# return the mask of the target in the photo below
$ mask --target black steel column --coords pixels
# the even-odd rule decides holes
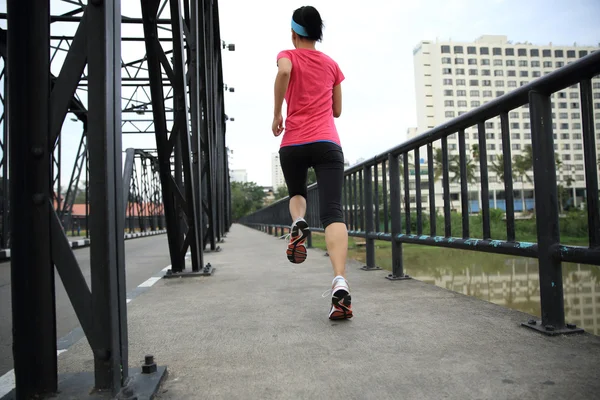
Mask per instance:
[[[534,325],[539,331],[551,333],[565,328],[562,271],[561,263],[556,254],[560,242],[559,229],[559,217],[555,158],[551,111],[551,101],[550,96],[532,91],[529,95],[533,158],[534,180],[534,186],[536,201],[536,216],[538,249],[542,326]]]
[[[98,344],[94,347],[95,387],[117,393],[128,373],[126,298],[122,198],[121,91],[121,13],[120,0],[100,2],[94,0],[87,6],[88,24],[87,34],[89,95],[88,128],[90,178],[90,208],[91,244],[90,251],[93,327]]]
[[[386,279],[395,280],[401,280],[409,278],[404,274],[403,267],[403,258],[402,243],[396,240],[398,235],[402,233],[401,208],[401,190],[399,164],[399,160],[398,156],[388,154],[389,174],[391,221],[392,249],[392,274],[388,275]]]
[[[375,255],[375,248],[374,239],[368,237],[369,234],[374,233],[373,199],[373,189],[372,166],[363,166],[364,190],[364,201],[362,204],[365,221],[365,225],[364,230],[366,234],[366,265],[360,269],[368,271],[374,270],[378,270],[382,269],[376,266]]]
[[[31,2],[19,0],[7,0],[8,15],[7,54],[6,59],[9,97],[7,95],[9,131],[10,175],[11,239],[12,244],[11,265],[13,332],[13,353],[16,389],[16,398],[22,399],[55,392],[57,388],[57,371],[54,272],[51,254],[50,228],[52,185],[51,165],[52,155],[49,144],[50,130],[50,54],[48,50],[50,43],[50,6],[48,0],[36,2],[34,9]],[[33,109],[35,117],[30,116]]]

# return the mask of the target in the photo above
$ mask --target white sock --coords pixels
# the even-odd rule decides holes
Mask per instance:
[[[334,278],[332,282],[332,285],[334,285],[336,281],[336,280],[341,279],[346,283],[346,281],[344,277],[340,275],[339,275],[335,277]]]

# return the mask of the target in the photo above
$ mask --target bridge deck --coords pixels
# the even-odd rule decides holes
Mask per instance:
[[[328,260],[320,250],[311,250],[305,264],[294,266],[286,261],[283,241],[234,224],[221,253],[206,254],[206,260],[218,269],[212,277],[160,281],[129,304],[130,364],[138,368],[145,354],[153,353],[159,365],[167,365],[169,374],[159,394],[160,399],[224,398],[229,399],[480,399],[547,398],[557,396],[572,399],[592,399],[599,391],[600,338],[588,334],[566,337],[546,337],[518,326],[528,315],[413,280],[392,282],[384,279],[385,271],[364,272],[356,262],[350,262],[348,275],[354,300],[355,318],[349,321],[332,322],[327,319],[328,299],[320,296],[329,287],[332,278]],[[83,339],[59,357],[60,373],[92,370],[92,353]]]

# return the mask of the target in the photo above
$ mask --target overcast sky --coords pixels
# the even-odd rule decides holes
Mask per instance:
[[[226,113],[236,120],[227,124],[227,145],[234,151],[232,168],[247,169],[250,180],[266,186],[271,184],[271,153],[278,151],[281,138],[274,138],[270,130],[273,108],[273,85],[276,72],[276,55],[280,50],[292,48],[290,22],[293,10],[307,4],[315,6],[320,12],[325,24],[324,39],[316,48],[335,58],[347,78],[343,84],[343,114],[336,122],[347,159],[353,163],[360,157],[367,158],[396,145],[405,139],[407,127],[416,126],[416,117],[412,50],[420,40],[444,40],[471,41],[484,34],[507,35],[511,41],[527,41],[537,44],[565,44],[599,45],[600,39],[600,0],[422,0],[418,2],[383,0],[316,0],[309,2],[282,0],[219,0],[222,40],[236,45],[236,52],[223,51],[224,82],[236,89],[234,93],[226,93]],[[79,123],[66,120],[63,159],[67,162],[73,158],[78,144],[80,132]],[[124,147],[156,147],[153,135],[131,135],[123,138]],[[123,46],[125,62],[145,53],[144,44],[140,42]],[[129,16],[139,16],[139,0],[122,0],[123,13]],[[0,11],[6,11],[6,0],[0,2]],[[54,13],[59,2],[53,0]],[[62,172],[67,180],[69,172]]]

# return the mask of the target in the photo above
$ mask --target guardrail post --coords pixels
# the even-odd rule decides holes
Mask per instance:
[[[400,174],[399,171],[398,156],[390,154],[388,156],[390,188],[391,225],[392,247],[392,273],[385,277],[390,280],[400,280],[411,279],[408,275],[404,274],[403,267],[402,243],[397,240],[397,236],[402,232],[401,212],[400,208],[401,200]]]
[[[536,218],[538,247],[539,273],[542,323],[532,320],[522,325],[536,330],[545,334],[551,335],[582,332],[582,329],[572,329],[565,326],[564,302],[563,293],[562,268],[557,252],[560,244],[558,202],[554,145],[551,110],[551,100],[549,96],[532,90],[529,94],[531,118],[533,162]]]
[[[382,269],[376,266],[374,239],[368,237],[369,235],[374,233],[373,199],[372,166],[365,166],[363,169],[363,174],[364,182],[363,186],[364,194],[364,202],[362,202],[363,212],[365,219],[366,256],[366,265],[360,269],[367,271],[378,270]]]

